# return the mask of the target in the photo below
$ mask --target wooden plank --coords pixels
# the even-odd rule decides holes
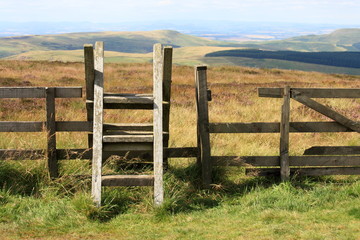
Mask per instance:
[[[23,121],[13,122],[7,121],[3,121],[1,122],[0,123],[0,132],[41,132],[43,131],[45,126],[45,122],[33,122]]]
[[[197,135],[198,139],[199,155],[201,164],[202,174],[202,179],[204,187],[209,188],[212,181],[212,167],[210,147],[209,126],[208,106],[207,89],[207,73],[206,75],[207,67],[205,66],[196,66],[195,69],[196,95],[197,117]]]
[[[18,122],[8,121],[2,121],[0,124],[0,132],[42,132],[46,123],[47,122],[16,121]],[[82,121],[56,121],[56,132],[92,132],[92,122]],[[115,124],[104,124],[104,130],[107,131],[151,131],[152,135],[152,123],[129,124],[123,123],[125,124],[119,124],[113,123]]]
[[[0,160],[37,160],[42,159],[44,158],[46,154],[46,150],[27,150],[9,149],[0,149]]]
[[[47,141],[47,164],[49,172],[49,175],[51,179],[57,178],[59,174],[58,171],[58,163],[56,155],[56,134],[55,111],[55,89],[53,88],[45,88],[46,94],[46,119]]]
[[[163,62],[163,49],[161,44],[155,44],[153,50],[153,84],[154,106],[153,120],[154,142],[153,156],[154,162],[154,203],[157,207],[162,204],[164,199],[163,178],[163,160],[164,156],[163,151],[163,81],[162,81],[164,73]]]
[[[102,179],[102,185],[105,186],[152,186],[154,183],[154,176],[146,175],[113,175],[111,176],[103,176]]]
[[[280,165],[280,170],[281,180],[284,181],[288,181],[290,177],[289,160],[289,132],[290,110],[290,88],[291,87],[287,86],[284,88],[283,97],[283,102],[281,114],[280,131]]]
[[[94,82],[95,78],[94,61],[94,52],[93,45],[91,44],[87,44],[85,45],[84,46],[84,60],[85,74],[86,94],[86,100],[94,100]],[[92,121],[92,115],[88,115],[89,119],[87,120]]]
[[[101,183],[102,167],[103,135],[103,98],[104,76],[104,46],[103,42],[96,42],[95,47],[95,56],[94,60],[95,70],[94,93],[94,97],[93,136],[93,147],[92,170],[92,196],[95,203],[98,208],[101,204]]]
[[[332,119],[348,128],[349,128],[357,132],[360,132],[360,124],[357,122],[353,121],[350,119],[337,112],[326,106],[314,100],[313,100],[306,96],[301,94],[301,93],[296,91],[292,91],[292,98],[310,108]]]
[[[254,166],[279,166],[280,164],[280,157],[278,156],[212,156],[211,159],[214,167],[215,166],[241,166],[245,167]]]
[[[360,156],[289,156],[289,166],[360,166]],[[280,156],[214,156],[210,159],[212,159],[214,166],[241,166],[245,167],[254,166],[260,166],[264,167],[275,166],[279,166],[280,162]],[[281,169],[277,168],[278,172]]]
[[[290,173],[291,175],[300,176],[315,176],[336,175],[360,175],[360,167],[321,167],[317,168],[292,168],[290,169]],[[259,176],[279,176],[279,168],[248,168],[250,169],[246,169],[246,175]]]
[[[209,129],[210,133],[280,133],[280,122],[254,122],[252,123],[210,123]],[[290,122],[290,127],[289,131],[294,133],[295,132],[304,132],[302,133],[309,132],[353,132],[353,130],[346,127],[336,122]]]
[[[0,98],[46,98],[46,88],[44,87],[0,87]],[[55,98],[81,98],[82,96],[82,87],[56,87],[55,94]]]
[[[360,89],[340,88],[291,88],[291,90],[297,91],[304,95],[305,95],[311,98],[360,98]],[[283,92],[283,88],[258,88],[258,96],[261,97],[282,98]]]
[[[153,124],[151,123],[107,123],[103,125],[104,131],[113,130],[132,131],[153,131]]]
[[[124,109],[131,110],[129,109],[144,110],[153,110],[153,104],[144,104],[118,103],[104,103],[104,109]],[[87,108],[91,108],[93,104],[93,101],[87,100],[89,101],[86,101]],[[165,103],[163,104],[168,104],[166,103]]]
[[[103,136],[103,142],[110,143],[116,143],[133,142],[140,143],[153,142],[155,137],[154,137],[151,135],[105,135],[107,136]]]
[[[169,128],[170,122],[170,113],[171,93],[172,71],[172,57],[173,51],[172,47],[164,47],[163,66],[163,101],[170,103],[168,104],[163,104],[163,131],[166,132],[170,132]],[[164,167],[167,168],[168,166],[168,159],[167,155],[164,155]],[[164,146],[166,149],[169,145],[169,138],[165,139],[164,140]]]
[[[290,156],[290,166],[360,166],[360,156]]]
[[[0,160],[36,160],[41,159],[45,157],[45,150],[29,150],[7,149],[0,149]],[[127,156],[129,159],[134,158],[142,158],[151,159],[153,155],[153,148],[152,144],[145,145],[145,150],[139,150],[139,145],[136,150],[129,150],[130,146],[123,146],[122,150],[114,151],[109,151],[103,152],[103,160],[107,158],[112,155]],[[82,149],[57,149],[56,151],[57,159],[60,160],[85,159],[90,159],[92,156],[92,149],[86,148]],[[197,157],[198,152],[196,147],[182,147],[180,148],[168,148],[164,149],[164,154],[169,158],[184,158]],[[280,164],[276,164],[275,166]]]
[[[305,150],[304,155],[356,155],[360,154],[360,146],[315,146]]]
[[[91,132],[92,130],[92,122],[82,121],[57,121],[56,124],[56,131],[59,132]]]
[[[94,82],[95,78],[94,59],[94,52],[93,45],[91,44],[86,44],[88,45],[84,45],[84,56],[85,74],[86,96],[86,101],[93,101],[94,99]],[[92,130],[92,125],[94,112],[93,111],[93,104],[86,104],[87,116],[87,121],[92,123],[91,124],[91,132]],[[88,147],[92,149],[92,140],[93,136],[92,134],[88,134]]]
[[[154,99],[153,94],[147,93],[143,94],[145,93],[118,93],[104,92],[104,98],[108,97],[112,97],[131,98],[141,98]]]
[[[104,96],[104,103],[109,104],[147,104],[152,106],[154,101],[154,98],[149,96],[139,96],[135,94],[133,95],[122,95],[116,94],[118,95],[112,95]]]

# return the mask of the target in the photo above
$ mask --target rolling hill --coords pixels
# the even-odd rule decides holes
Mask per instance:
[[[277,41],[266,41],[237,43],[211,40],[183,34],[176,31],[165,30],[136,32],[109,32],[77,33],[50,35],[36,35],[0,38],[0,58],[20,60],[31,60],[76,62],[84,60],[82,49],[84,44],[99,41],[104,41],[106,50],[106,62],[150,62],[152,58],[152,45],[157,42],[174,47],[174,63],[184,65],[206,64],[211,65],[238,65],[267,68],[280,68],[331,73],[360,74],[360,70],[354,62],[354,54],[357,62],[357,52],[360,52],[360,29],[340,29],[329,34],[301,36]],[[245,49],[254,49],[263,51],[260,58],[258,53],[246,54]],[[334,63],[330,63],[326,57],[330,54]],[[291,53],[292,57],[284,56]],[[315,52],[332,52],[330,53],[319,53]]]
[[[296,37],[291,38],[283,40],[271,41],[251,42],[239,44],[239,46],[248,48],[252,48],[266,50],[272,50],[276,51],[279,50],[300,51],[309,52],[332,51],[360,51],[360,29],[339,29],[329,34],[317,35],[308,35]]]
[[[6,57],[32,51],[43,51],[66,50],[77,50],[82,49],[84,44],[93,43],[96,41],[104,41],[106,45],[106,50],[129,53],[147,53],[152,51],[152,47],[154,43],[160,43],[176,47],[221,45],[221,42],[214,41],[203,38],[196,37],[169,30],[157,30],[159,31],[136,32],[107,32],[85,33],[76,33],[52,35],[35,35],[0,38],[0,58]]]

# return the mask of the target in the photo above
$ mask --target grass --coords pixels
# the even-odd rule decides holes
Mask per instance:
[[[103,195],[103,207],[98,209],[93,206],[90,196],[90,180],[71,177],[72,174],[90,174],[89,162],[85,160],[61,161],[62,177],[55,181],[49,181],[46,173],[44,160],[30,161],[0,161],[0,237],[4,239],[210,239],[359,239],[360,209],[360,177],[339,176],[312,178],[294,178],[288,183],[281,183],[275,178],[260,178],[245,176],[243,168],[214,168],[214,183],[209,191],[201,189],[198,171],[193,159],[171,159],[169,169],[165,175],[165,204],[159,208],[152,207],[152,188],[105,188]],[[298,87],[341,87],[360,88],[359,76],[312,73],[274,69],[260,69],[245,67],[209,67],[208,78],[209,86],[213,94],[213,101],[209,103],[210,122],[228,122],[279,121],[281,99],[258,98],[256,87],[280,87],[287,85]],[[73,86],[84,85],[83,63],[0,61],[0,85],[5,86]],[[196,146],[196,120],[193,81],[193,67],[173,66],[172,102],[170,136],[171,147]],[[213,155],[278,155],[279,134],[218,134],[211,136]],[[109,64],[105,65],[105,90],[115,92],[147,93],[152,91],[152,65],[145,63]],[[301,155],[306,148],[316,145],[360,145],[360,140],[357,133],[317,133],[313,134],[291,134],[290,145],[290,155]],[[31,99],[20,100],[2,99],[0,103],[0,121],[41,121],[45,120],[44,101]],[[45,133],[0,133],[0,148],[36,149],[45,147]],[[86,120],[86,115],[84,99],[58,99],[56,120]],[[144,111],[108,110],[105,116],[106,122],[151,122],[151,113]],[[331,99],[322,102],[359,121],[359,100]],[[57,138],[59,148],[87,146],[87,137],[85,133],[58,133]],[[292,101],[291,120],[296,121],[324,121],[324,117]],[[122,158],[112,158],[105,163],[104,171],[108,173],[148,172],[152,169],[124,167]]]

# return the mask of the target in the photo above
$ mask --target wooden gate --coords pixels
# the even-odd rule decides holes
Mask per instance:
[[[202,66],[198,66],[195,71],[197,100],[198,122],[198,141],[199,157],[198,162],[202,168],[202,177],[204,186],[207,187],[211,182],[213,166],[245,166],[247,174],[254,174],[260,176],[280,175],[283,181],[288,180],[291,174],[306,176],[335,175],[355,175],[360,174],[360,147],[341,146],[337,147],[313,147],[305,151],[304,156],[289,156],[289,133],[330,132],[360,132],[360,123],[352,120],[328,107],[311,98],[360,98],[360,89],[313,88],[292,88],[288,87],[282,88],[258,88],[259,97],[283,98],[283,102],[281,116],[281,122],[224,123],[209,123],[208,110],[209,91],[207,88],[206,67]],[[210,134],[229,133],[280,133],[280,147],[278,156],[211,156]],[[290,99],[297,101],[331,119],[335,121],[319,122],[290,122]]]

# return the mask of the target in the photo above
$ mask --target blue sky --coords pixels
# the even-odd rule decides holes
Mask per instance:
[[[98,22],[154,21],[205,20],[221,20],[271,22],[319,23],[357,24],[360,23],[360,0],[236,0],[147,0],[131,0],[127,1],[121,0],[59,0],[55,1],[49,0],[0,0],[0,21],[13,22],[46,21],[51,22],[70,21],[81,22],[85,21]]]

